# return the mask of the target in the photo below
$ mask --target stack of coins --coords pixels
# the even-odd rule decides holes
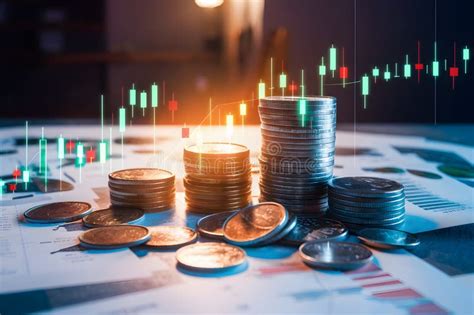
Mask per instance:
[[[402,185],[394,181],[382,178],[368,177],[343,177],[332,179],[329,183],[329,215],[334,218],[345,223],[349,227],[355,230],[365,227],[383,227],[392,228],[399,227],[405,221],[405,198],[404,189]]]
[[[249,149],[242,145],[228,143],[210,142],[186,147],[184,151],[184,162],[186,175],[183,181],[185,190],[185,199],[189,210],[193,212],[206,213],[214,213],[235,210],[247,206],[251,200],[251,166],[249,160]]]
[[[291,97],[268,97],[260,100],[259,109],[261,124],[262,147],[259,159],[261,171],[260,182],[260,201],[272,201],[280,203],[291,212],[304,213],[323,214],[327,209],[327,181],[331,178],[334,164],[336,120],[336,99],[331,97],[307,97],[303,99]]]
[[[165,170],[154,168],[139,168],[135,169],[130,169],[120,170],[109,174],[109,184],[111,204],[115,206],[130,207],[135,207],[143,210],[146,212],[157,212],[173,208],[175,204],[175,176],[170,172]]]

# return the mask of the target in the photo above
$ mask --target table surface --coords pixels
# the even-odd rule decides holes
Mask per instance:
[[[24,312],[46,310],[53,307],[108,297],[156,287],[153,279],[144,279],[139,281],[126,281],[110,284],[102,284],[87,286],[52,289],[47,291],[40,290],[0,295],[0,309],[9,312]],[[474,273],[474,223],[441,229],[417,234],[421,239],[421,244],[411,252],[428,261],[433,257],[433,264],[449,266],[449,272],[452,276],[462,272]],[[389,125],[357,124],[357,132],[363,132],[381,134],[392,134],[415,135],[435,140],[473,146],[474,142],[474,125],[417,125],[395,124]],[[338,130],[354,131],[354,125],[338,125]],[[9,127],[4,122],[3,127]]]

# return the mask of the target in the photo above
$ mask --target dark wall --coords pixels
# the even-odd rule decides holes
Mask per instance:
[[[414,62],[417,51],[417,40],[421,42],[421,50],[422,62],[431,64],[433,57],[433,44],[435,37],[434,0],[297,0],[271,0],[266,3],[264,26],[267,37],[276,27],[286,27],[289,32],[289,70],[292,77],[299,78],[299,69],[306,68],[309,93],[319,93],[319,80],[316,76],[316,63],[320,63],[321,56],[328,56],[328,49],[331,44],[345,48],[345,58],[351,80],[359,80],[361,74],[369,73],[376,64],[379,68],[389,62],[393,74],[394,63],[404,64],[405,54],[409,54],[410,62]],[[331,86],[325,87],[325,93],[338,97],[338,120],[346,122],[354,120],[354,105],[356,109],[357,121],[364,122],[434,122],[436,116],[436,122],[474,122],[474,107],[471,100],[472,89],[474,85],[474,62],[470,60],[467,77],[462,74],[456,79],[455,90],[451,89],[451,79],[443,70],[435,86],[432,76],[423,73],[419,85],[416,79],[398,79],[385,83],[380,81],[371,86],[371,94],[367,101],[367,109],[362,109],[363,103],[359,84],[344,88]],[[457,43],[457,64],[461,64],[460,49],[467,44],[471,49],[471,60],[473,56],[474,36],[474,28],[472,22],[472,12],[474,12],[474,2],[469,0],[437,0],[437,29],[438,57],[441,61],[448,57],[448,67],[453,61],[453,42]]]
[[[98,99],[102,92],[114,106],[120,103],[120,85],[125,85],[131,81],[147,86],[149,77],[159,72],[159,78],[170,80],[169,85],[194,86],[204,74],[210,77],[205,91],[178,87],[180,102],[186,110],[179,113],[180,122],[195,123],[200,121],[207,109],[205,105],[209,96],[222,103],[249,96],[252,91],[236,92],[229,88],[224,65],[218,61],[187,63],[129,64],[90,61],[86,53],[107,53],[106,41],[118,34],[107,34],[107,15],[114,14],[114,1],[85,0],[81,1],[37,0],[0,0],[0,118],[55,118],[98,117]],[[289,69],[289,79],[300,80],[299,70],[305,68],[308,94],[320,93],[316,67],[323,55],[327,58],[329,46],[345,47],[345,62],[349,69],[350,81],[359,80],[362,74],[370,72],[373,66],[383,67],[388,62],[392,69],[395,62],[403,65],[405,54],[409,54],[411,63],[415,61],[417,40],[421,42],[422,63],[432,63],[435,34],[434,5],[437,1],[437,26],[438,58],[442,61],[446,58],[451,66],[453,42],[458,46],[457,62],[461,67],[460,50],[466,43],[471,49],[471,60],[474,56],[474,29],[471,16],[474,11],[474,1],[467,0],[266,0],[264,16],[264,36],[267,41],[278,27],[287,28],[289,36],[288,57],[285,68]],[[402,78],[385,83],[381,80],[371,87],[366,110],[363,106],[359,85],[337,86],[325,86],[325,94],[338,97],[338,122],[352,122],[356,116],[358,122],[446,122],[474,122],[474,107],[470,98],[471,90],[474,85],[474,61],[470,60],[467,76],[462,73],[456,80],[455,91],[451,87],[451,80],[443,70],[435,86],[432,76],[423,74],[419,84],[414,77],[408,81]],[[196,15],[199,10],[191,0],[175,0],[171,9],[185,15],[192,11],[193,21],[201,27],[204,17]],[[140,5],[150,4],[150,12],[156,12],[157,19],[162,15],[172,16],[165,10],[170,0],[147,0]],[[196,30],[195,38],[201,38],[200,28],[187,27],[183,36],[183,29],[175,28],[173,34],[167,29],[165,38],[190,39],[189,29]],[[125,40],[122,44],[115,42],[113,49],[134,51]],[[150,49],[173,50],[177,47],[161,47],[162,41],[150,43]],[[134,23],[125,19],[123,23],[133,32]],[[204,42],[196,41],[195,48],[205,50]],[[259,122],[256,115],[249,115],[249,123]],[[136,6],[138,2],[130,0],[130,6]],[[75,56],[74,60],[64,58],[71,54]],[[64,12],[64,17],[58,16],[57,10]],[[186,46],[183,51],[193,51]],[[254,72],[259,73],[263,70],[259,68]],[[336,80],[325,83],[340,83]],[[54,46],[59,39],[60,45]]]

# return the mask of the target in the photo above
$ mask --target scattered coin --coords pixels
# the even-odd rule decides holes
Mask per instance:
[[[294,229],[297,223],[297,216],[291,213],[290,212],[288,221],[284,228],[283,228],[281,232],[280,232],[272,238],[258,245],[263,246],[264,246],[272,244],[277,242],[284,238],[287,235]]]
[[[144,216],[144,211],[140,209],[136,208],[119,207],[111,205],[109,208],[98,210],[93,212],[82,219],[84,225],[91,228],[125,224],[133,224],[139,222]]]
[[[324,268],[342,270],[358,269],[372,260],[372,255],[371,251],[362,245],[353,243],[341,242],[332,242],[310,241],[301,245],[299,249],[299,253],[305,263],[312,267],[319,268]]]
[[[349,230],[340,222],[334,220],[318,217],[312,217],[298,216],[297,223],[294,229],[281,240],[285,244],[294,245],[298,246],[305,242],[312,241],[340,241],[346,238]]]
[[[33,223],[56,223],[69,222],[78,220],[92,212],[92,207],[89,203],[76,201],[67,201],[65,202],[58,202],[45,204],[33,207],[24,212],[24,216],[27,221]]]
[[[148,246],[163,249],[175,249],[192,243],[196,241],[198,234],[192,229],[187,227],[171,226],[157,226],[153,227],[149,227],[151,234],[151,239],[144,245]]]
[[[224,243],[210,242],[199,243],[186,246],[179,249],[176,254],[176,258],[180,266],[197,271],[213,272],[227,270],[243,264],[246,260],[246,254],[241,248]]]
[[[405,232],[397,230],[386,229],[382,228],[365,228],[357,232],[358,237],[361,241],[367,245],[372,247],[384,249],[405,248],[412,248],[418,246],[420,242],[419,238],[415,235]]]
[[[223,227],[225,222],[230,216],[234,215],[237,211],[229,211],[225,212],[217,213],[208,215],[200,219],[197,224],[198,231],[200,235],[210,238],[223,239],[224,237],[223,231]]]
[[[147,227],[133,225],[116,225],[114,226],[102,227],[91,229],[82,233],[79,237],[80,242],[83,247],[95,249],[111,249],[131,247],[145,243],[151,238],[151,234]]]
[[[227,220],[224,225],[224,237],[226,241],[232,244],[240,246],[257,246],[271,239],[280,233],[287,224],[289,215],[286,209],[281,204],[270,202],[265,202],[256,205],[250,206],[241,210]]]

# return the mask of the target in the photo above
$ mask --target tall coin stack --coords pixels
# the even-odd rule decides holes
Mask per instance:
[[[193,212],[208,213],[224,212],[245,207],[251,202],[251,185],[252,181],[251,172],[251,167],[249,157],[249,149],[242,145],[228,143],[212,142],[208,143],[199,144],[189,146],[184,149],[184,162],[186,175],[183,181],[185,189],[185,198],[189,210]]]
[[[109,174],[109,184],[111,204],[115,206],[132,207],[138,208],[148,212],[157,212],[166,210],[174,207],[175,203],[175,175],[165,170],[154,168],[138,168],[134,169],[126,169],[113,172]]]
[[[261,123],[261,129],[262,145],[259,159],[261,171],[260,182],[260,201],[273,201],[283,204],[290,212],[322,214],[327,210],[327,182],[332,176],[334,161],[336,129],[336,99],[332,97],[274,97],[261,98],[259,106],[259,112]]]

